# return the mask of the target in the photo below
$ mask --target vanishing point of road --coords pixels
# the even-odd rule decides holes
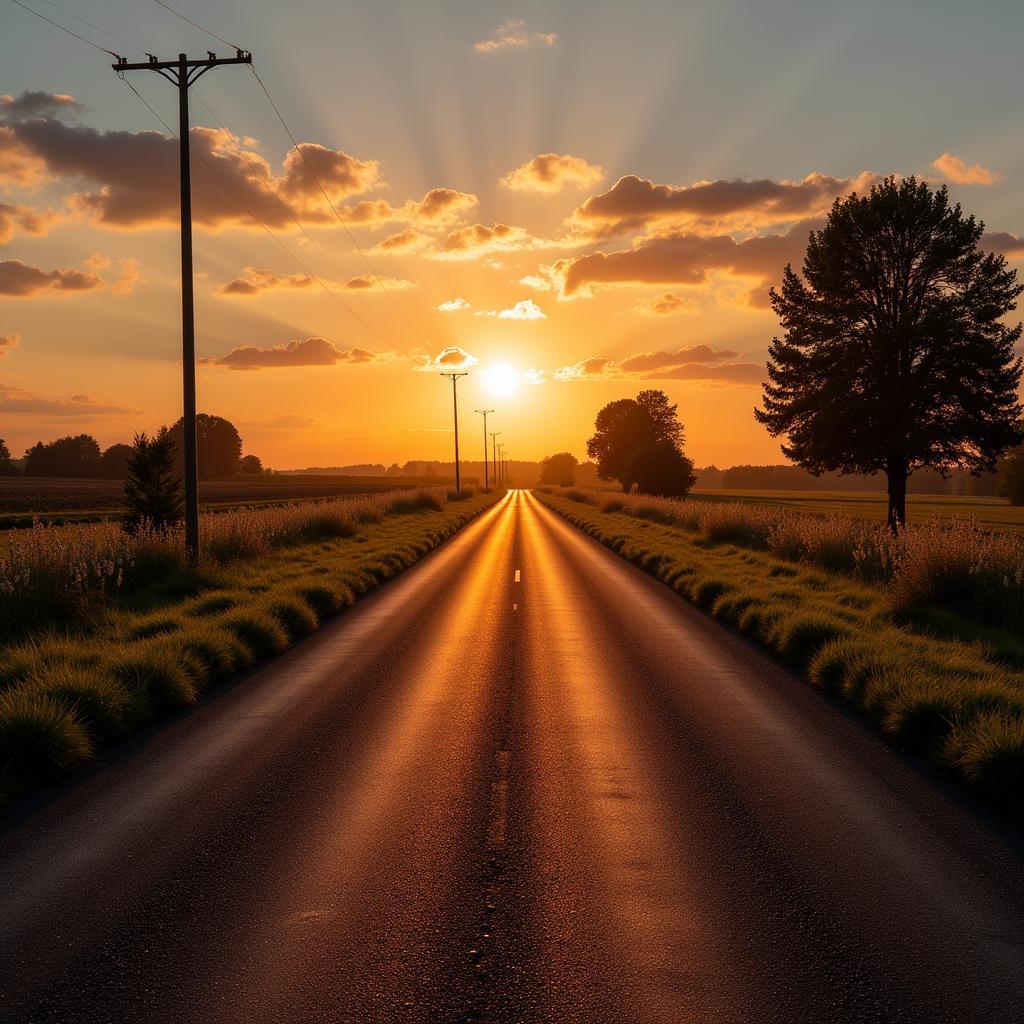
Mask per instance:
[[[168,1024],[549,1022],[819,1024],[1008,1024],[1024,1020],[1024,878],[1019,841],[888,746],[851,715],[549,511],[527,492],[515,491],[425,560],[287,654],[142,737],[112,749],[93,772],[12,810],[0,825],[0,1021]]]

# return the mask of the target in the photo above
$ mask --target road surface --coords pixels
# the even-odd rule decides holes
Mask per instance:
[[[291,652],[142,739],[112,751],[98,770],[9,815],[0,830],[0,1020],[101,1022],[302,1022],[673,1022],[999,1023],[1024,1020],[1024,877],[1017,840],[996,831],[829,701],[519,490],[414,568]]]

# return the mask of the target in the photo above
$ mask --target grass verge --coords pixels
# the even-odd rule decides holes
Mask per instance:
[[[623,497],[576,492],[533,492],[556,513],[666,584],[689,601],[755,640],[815,685],[848,700],[893,740],[941,765],[970,788],[1018,816],[1024,813],[1024,682],[1018,633],[957,619],[956,627],[935,628],[944,611],[930,617],[926,607],[910,618],[901,612],[901,590],[822,568],[808,559],[786,559],[758,548],[742,530],[717,529],[711,537],[696,523],[688,527],[648,502],[632,507]]]
[[[365,593],[409,567],[498,500],[503,492],[465,493],[454,501],[441,489],[362,509],[342,520],[346,529],[290,511],[270,544],[241,543],[222,532],[223,548],[197,571],[185,572],[172,560],[145,583],[119,591],[104,603],[91,600],[86,614],[71,618],[64,607],[48,626],[33,618],[33,629],[20,632],[0,648],[0,804],[35,784],[68,774],[88,763],[102,743],[126,734],[165,714],[192,705],[203,691],[280,652],[316,630],[325,619],[351,606]],[[238,557],[228,557],[227,547],[238,549]],[[292,526],[301,517],[301,531]]]

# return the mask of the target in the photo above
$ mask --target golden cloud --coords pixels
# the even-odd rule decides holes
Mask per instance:
[[[0,295],[18,298],[30,298],[45,293],[72,294],[100,290],[106,287],[106,282],[94,271],[69,267],[46,271],[15,259],[0,261]]]
[[[66,219],[63,215],[50,210],[38,210],[24,205],[0,203],[0,244],[6,244],[18,233],[36,236],[44,235],[55,225]]]
[[[22,388],[0,383],[0,415],[43,416],[49,419],[55,417],[84,421],[88,421],[132,414],[137,414],[138,410],[101,400],[86,394],[74,394],[64,398],[49,398]]]
[[[466,370],[477,363],[477,358],[459,346],[450,346],[443,349],[435,356],[431,358],[425,358],[416,369],[423,372],[449,372]]]
[[[13,333],[8,335],[0,335],[0,356],[3,356],[7,350],[17,347],[21,341],[21,337],[18,333]]]
[[[601,167],[589,163],[582,158],[567,154],[545,153],[537,156],[507,174],[498,181],[500,185],[514,191],[526,192],[555,193],[567,188],[585,188],[598,184],[605,176]]]
[[[341,363],[362,364],[389,361],[392,357],[388,354],[375,353],[362,348],[340,349],[332,342],[324,338],[314,336],[264,348],[253,346],[238,346],[221,357],[200,359],[201,364],[224,367],[233,370],[254,370],[270,368],[328,366]]]
[[[556,33],[529,32],[523,19],[509,19],[499,25],[490,39],[476,42],[473,47],[475,51],[485,54],[508,49],[521,49],[533,46],[545,46],[554,47],[559,39]]]
[[[445,301],[435,306],[436,310],[442,312],[456,312],[470,309],[471,305],[468,301],[460,297],[457,297],[451,300]]]
[[[456,228],[427,253],[431,258],[441,260],[470,260],[493,254],[526,250],[543,247],[550,244],[534,237],[524,228],[501,223],[492,226],[477,223],[467,226]]]
[[[982,185],[987,186],[996,184],[1002,180],[1001,175],[978,164],[968,166],[962,158],[945,152],[933,161],[931,166],[952,183],[964,185]]]
[[[509,320],[521,320],[526,321],[547,319],[546,315],[532,299],[526,299],[518,302],[513,306],[499,311],[480,311],[473,314],[478,317],[488,317]]]
[[[764,364],[737,362],[738,353],[727,350],[715,350],[706,345],[698,345],[671,352],[662,351],[642,353],[616,361],[608,357],[594,356],[554,370],[553,379],[566,382],[575,381],[620,379],[649,380],[680,380],[703,381],[740,385],[761,383],[766,373]]]
[[[695,299],[687,297],[680,296],[670,292],[666,292],[656,296],[642,300],[634,307],[636,312],[651,316],[663,316],[675,314],[693,313],[699,311],[699,305]]]

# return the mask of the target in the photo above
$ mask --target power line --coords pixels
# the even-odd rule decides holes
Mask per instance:
[[[226,195],[230,198],[314,281],[351,316],[391,347],[398,349],[408,356],[408,352],[396,344],[386,335],[370,323],[346,303],[280,239],[266,223],[234,192],[223,182],[218,174],[194,152],[190,155],[210,176]],[[132,91],[174,139],[179,137],[135,87],[129,79],[122,78]]]
[[[68,10],[51,0],[44,0],[45,3],[66,15],[71,17],[82,24],[140,53],[145,53],[145,50],[129,42],[121,37],[102,28],[82,18],[73,12]]]
[[[299,154],[308,172],[317,185],[335,216],[344,229],[348,237],[362,258],[374,279],[398,314],[404,318],[404,314],[374,268],[366,254],[357,241],[331,199],[320,179],[314,171],[301,147],[285,121],[278,107],[258,73],[254,65],[251,65],[251,70],[295,149]]]
[[[154,0],[154,2],[175,16],[215,39],[234,49],[246,49],[225,39],[221,36],[213,32],[197,22],[181,13],[162,0]]]
[[[33,14],[37,17],[60,30],[102,52],[119,59],[120,55],[108,49],[101,46],[61,24],[49,18],[18,0],[11,0],[11,2],[23,9]]]

